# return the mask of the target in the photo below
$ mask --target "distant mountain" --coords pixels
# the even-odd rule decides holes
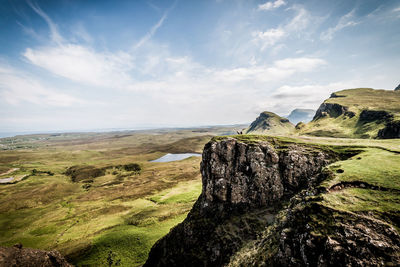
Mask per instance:
[[[311,109],[296,109],[292,111],[287,118],[289,119],[289,121],[295,125],[300,122],[308,123],[309,122],[312,120],[314,115],[316,111]]]
[[[258,134],[279,135],[283,134],[287,134],[294,131],[294,125],[286,118],[281,117],[274,113],[266,111],[263,111],[256,120],[252,122],[250,126],[245,130],[245,133]]]
[[[400,91],[400,83],[394,90],[396,91]]]
[[[321,104],[312,121],[301,128],[299,134],[306,134],[316,136],[341,137],[350,138],[400,138],[400,95],[398,91],[386,90],[376,90],[368,88],[353,89],[343,90],[332,94],[330,98],[326,100]]]

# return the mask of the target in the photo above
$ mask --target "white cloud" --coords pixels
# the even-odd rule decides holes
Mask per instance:
[[[284,27],[286,31],[291,32],[299,32],[305,30],[310,24],[310,23],[313,19],[315,20],[305,8],[297,6],[294,6],[289,9],[293,9],[297,11],[297,12],[296,16],[289,21]]]
[[[331,41],[336,33],[337,32],[345,28],[357,25],[358,24],[360,24],[358,22],[354,21],[354,10],[352,10],[352,11],[341,17],[335,27],[328,28],[327,30],[321,33],[320,38],[320,39],[324,41]]]
[[[268,47],[274,45],[285,36],[285,31],[279,28],[275,28],[277,29],[271,29],[264,32],[261,31],[257,32],[253,32],[253,38],[254,36],[253,42],[262,44],[261,45],[261,50],[263,50]]]
[[[280,7],[286,5],[286,2],[283,0],[277,0],[273,2],[267,2],[258,6],[258,10],[272,10]]]
[[[281,60],[276,61],[270,66],[265,65],[263,66],[254,66],[246,68],[240,68],[221,70],[215,72],[215,77],[219,80],[231,82],[237,82],[245,80],[250,80],[261,83],[272,81],[280,81],[296,73],[306,72],[310,72],[326,64],[326,63],[323,59],[315,58],[310,58],[304,57],[302,58],[289,58]]]
[[[21,103],[32,103],[38,105],[56,106],[66,107],[78,104],[83,104],[87,102],[70,95],[60,92],[49,87],[30,75],[15,70],[9,67],[0,65],[0,92],[1,98],[8,103],[14,105]]]
[[[281,60],[276,61],[275,63],[276,67],[280,68],[281,69],[286,69],[295,70],[299,72],[306,72],[311,71],[321,66],[326,64],[326,61],[322,59],[316,58],[312,58],[302,57],[300,58],[288,58]]]
[[[284,85],[279,87],[272,93],[270,97],[257,102],[253,108],[258,111],[268,110],[284,116],[288,115],[290,111],[296,108],[302,108],[317,109],[322,102],[329,97],[331,93],[348,88],[354,88],[360,85],[360,81],[348,81],[344,82],[337,82],[325,84],[314,84],[292,85]]]
[[[99,53],[87,47],[71,44],[64,44],[55,46],[36,48],[38,49],[27,48],[23,55],[29,62],[59,76],[67,78],[73,81],[103,87],[115,87],[120,84],[128,81],[131,79],[127,73],[133,66],[131,55],[122,52],[114,54]]]

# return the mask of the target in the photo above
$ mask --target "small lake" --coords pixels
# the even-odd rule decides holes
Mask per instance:
[[[8,183],[13,181],[14,179],[14,177],[8,177],[10,178],[6,178],[0,179],[0,184],[4,183]]]
[[[202,154],[194,153],[189,153],[173,154],[169,153],[155,160],[149,161],[152,162],[166,162],[177,161],[185,159],[193,156],[200,157],[201,155]]]

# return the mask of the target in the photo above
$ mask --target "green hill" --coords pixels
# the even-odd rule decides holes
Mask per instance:
[[[400,138],[400,91],[376,90],[369,88],[359,88],[357,89],[349,89],[340,91],[332,94],[331,97],[323,102],[317,111],[312,121],[300,129],[299,133],[308,135],[334,137],[357,138]]]
[[[266,111],[263,111],[256,120],[251,123],[251,124],[245,131],[246,134],[258,134],[279,135],[285,135],[294,132],[294,126],[288,119],[281,117],[274,113]]]

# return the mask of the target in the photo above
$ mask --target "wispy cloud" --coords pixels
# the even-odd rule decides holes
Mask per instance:
[[[355,11],[353,8],[353,10],[341,17],[336,25],[336,26],[329,28],[325,31],[321,33],[320,38],[320,39],[324,41],[328,41],[332,40],[335,34],[339,31],[345,28],[357,25],[360,22],[356,22],[354,15]]]
[[[132,58],[128,53],[121,52],[117,53],[99,53],[85,46],[72,44],[63,44],[54,46],[35,48],[27,48],[23,55],[29,62],[59,76],[64,77],[76,82],[103,87],[114,88],[120,84],[130,80],[130,76],[126,73],[133,67]]]
[[[51,35],[51,39],[55,42],[58,43],[62,43],[63,39],[59,33],[57,27],[57,26],[51,19],[35,2],[27,1],[27,2],[32,9],[40,16],[45,20],[49,27]]]
[[[76,97],[55,90],[43,84],[42,82],[28,74],[14,69],[8,66],[4,66],[0,65],[0,95],[3,100],[12,105],[17,105],[20,103],[32,103],[38,105],[45,105],[50,106],[65,107],[87,103],[85,101]]]
[[[157,23],[151,27],[151,28],[139,41],[134,47],[134,49],[137,49],[144,45],[147,41],[151,39],[157,31],[163,24],[164,22],[167,18],[169,13],[174,7],[176,3],[176,0],[173,5],[165,11]]]
[[[262,31],[257,32],[253,32],[253,37],[254,37],[253,41],[261,44],[261,50],[263,50],[268,47],[274,45],[285,36],[285,32],[284,30],[280,28],[275,28],[277,29],[270,29],[266,31],[262,32]]]
[[[280,7],[286,5],[286,2],[283,0],[277,0],[275,1],[267,2],[258,6],[258,10],[272,10]]]

